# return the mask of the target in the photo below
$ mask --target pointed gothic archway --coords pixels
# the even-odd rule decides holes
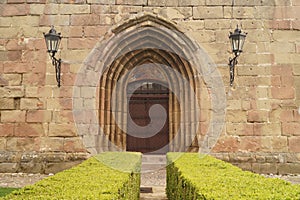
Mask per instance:
[[[111,30],[110,34],[105,37],[102,42],[97,45],[85,62],[80,74],[77,77],[77,84],[79,88],[74,88],[80,90],[82,86],[88,87],[96,92],[99,91],[98,102],[96,102],[96,108],[92,111],[95,115],[86,120],[90,122],[85,124],[79,121],[77,124],[80,129],[83,140],[87,148],[93,153],[109,150],[127,150],[128,125],[132,120],[130,116],[127,88],[136,68],[139,67],[146,69],[150,64],[152,68],[151,72],[152,76],[158,77],[167,83],[169,91],[168,99],[168,112],[166,113],[169,130],[168,136],[169,140],[167,146],[168,150],[173,151],[187,151],[198,147],[197,137],[200,132],[199,125],[200,79],[203,79],[210,88],[216,88],[215,85],[220,86],[220,80],[216,81],[215,77],[220,77],[216,67],[204,51],[194,42],[181,32],[171,23],[151,15],[145,15],[138,18],[130,20]],[[74,110],[75,120],[80,119],[79,114],[89,115],[86,109],[78,108]],[[221,114],[225,110],[221,105],[226,101],[215,99]],[[214,122],[214,132],[215,130],[221,117],[216,117],[217,121]],[[209,146],[207,137],[201,147]],[[144,130],[150,127],[149,126],[138,126],[139,130]],[[98,124],[95,126],[95,116],[98,117]],[[210,137],[214,134],[213,131],[209,135]],[[146,79],[153,78],[148,76]]]
[[[108,136],[109,140],[113,143],[118,145],[123,149],[129,149],[125,146],[128,145],[127,138],[140,137],[151,129],[150,125],[158,128],[159,124],[146,124],[137,128],[139,135],[129,135],[134,133],[127,129],[130,123],[130,104],[127,102],[126,89],[130,78],[135,68],[143,66],[144,72],[149,71],[149,65],[153,65],[148,76],[156,70],[163,75],[163,79],[168,85],[171,91],[168,103],[167,123],[169,128],[168,137],[170,139],[169,143],[160,148],[172,151],[186,151],[190,148],[195,139],[198,123],[196,112],[199,111],[197,103],[197,98],[195,94],[197,81],[194,75],[194,72],[190,64],[185,58],[179,55],[184,55],[179,44],[174,44],[170,35],[166,35],[163,29],[154,27],[142,27],[141,30],[135,30],[126,34],[126,46],[121,46],[122,51],[112,63],[105,71],[100,82],[100,101],[106,99],[111,99],[101,105],[100,125]],[[161,152],[162,150],[156,149],[151,145],[156,142],[149,139],[155,136],[148,138],[148,143],[143,146],[156,152]],[[129,51],[123,51],[128,47]],[[115,96],[112,91],[116,91]],[[140,140],[145,142],[145,139]]]

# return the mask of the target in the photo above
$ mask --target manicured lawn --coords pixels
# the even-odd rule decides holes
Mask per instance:
[[[2,197],[12,192],[13,191],[19,189],[17,188],[1,188],[0,186],[0,197]]]

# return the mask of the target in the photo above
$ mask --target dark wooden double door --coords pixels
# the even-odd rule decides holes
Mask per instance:
[[[134,151],[138,152],[147,153],[163,154],[169,151],[168,145],[169,141],[169,119],[168,115],[169,111],[169,99],[167,94],[158,94],[136,94],[132,95],[129,101],[129,110],[130,116],[128,116],[128,121],[131,116],[131,120],[137,125],[141,127],[148,127],[141,132],[140,133],[141,129],[128,125],[127,128],[127,136],[126,140],[127,146],[127,151]],[[151,117],[153,119],[150,119],[149,112],[151,107],[156,105],[156,104],[160,105],[159,109],[166,113],[163,115],[159,112],[152,112]],[[153,131],[156,127],[159,123],[160,128],[154,132]]]

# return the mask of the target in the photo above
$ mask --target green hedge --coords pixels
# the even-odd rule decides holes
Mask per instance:
[[[293,185],[283,180],[270,178],[266,178],[257,174],[241,170],[241,169],[230,164],[206,155],[202,155],[195,153],[188,153],[184,154],[176,153],[168,153],[167,156],[168,165],[167,170],[167,195],[169,200],[184,200],[196,199],[233,200],[240,200],[244,199],[249,200],[257,199],[261,200],[265,199],[272,200],[300,200],[300,185]]]
[[[50,200],[59,199],[99,199],[103,200],[122,199],[135,200],[139,199],[140,177],[141,157],[141,153],[117,153],[107,152],[91,158],[85,161],[79,165],[42,180],[31,186],[25,187],[8,195],[3,198],[8,200],[15,199],[30,199],[39,200],[52,199]]]

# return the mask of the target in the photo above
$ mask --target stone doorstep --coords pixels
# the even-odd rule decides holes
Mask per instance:
[[[166,155],[147,155],[143,154],[142,157],[142,163],[149,163],[162,164],[166,164]]]
[[[142,164],[141,169],[142,173],[144,173],[156,171],[166,167],[166,155],[147,155],[143,154],[142,157]]]
[[[141,172],[144,173],[154,172],[164,168],[166,167],[166,164],[149,164],[143,163],[141,167]]]

